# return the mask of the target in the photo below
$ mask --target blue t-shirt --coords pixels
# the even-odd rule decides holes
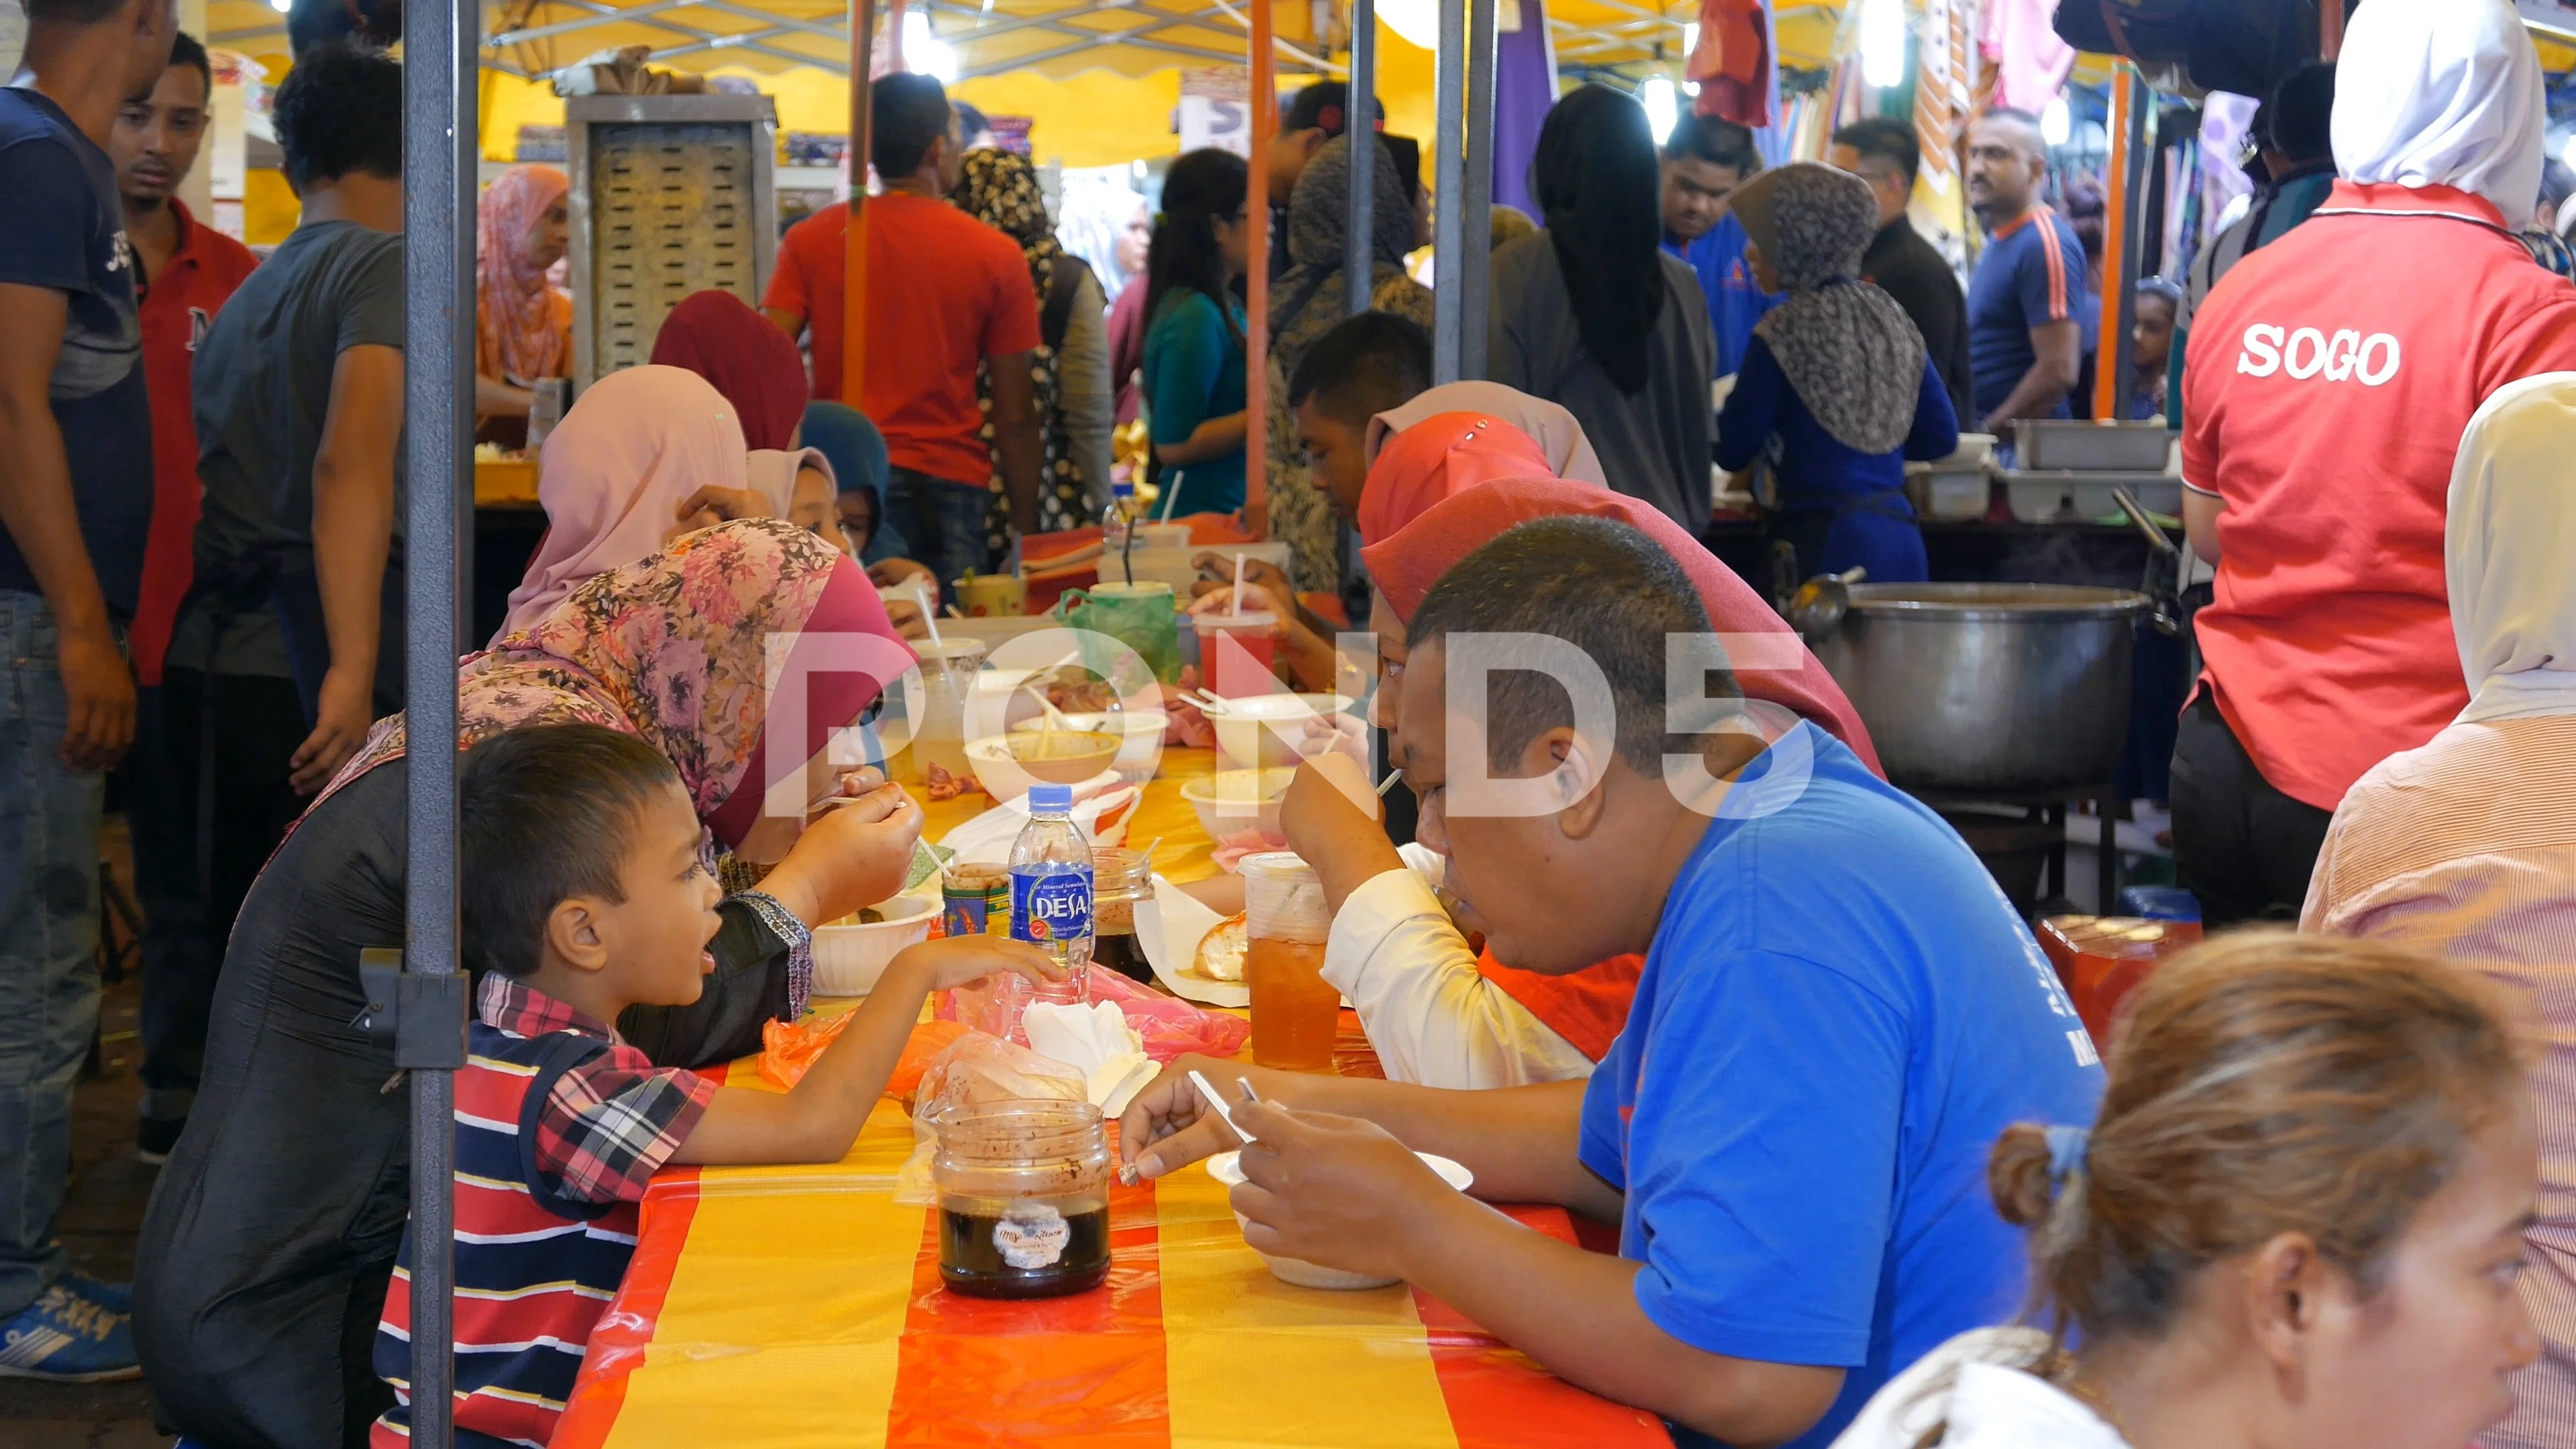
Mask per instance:
[[[65,331],[49,384],[52,410],[63,441],[82,539],[109,609],[125,617],[135,609],[153,501],[152,436],[131,252],[123,228],[122,205],[109,158],[49,99],[30,88],[0,88],[0,195],[10,198],[12,217],[0,230],[0,282],[63,292],[68,298]],[[36,578],[5,529],[0,529],[0,589],[40,593]]]
[[[1750,238],[1737,218],[1729,212],[1707,232],[1687,243],[1665,242],[1665,250],[1684,261],[1696,273],[1706,300],[1716,341],[1716,378],[1735,374],[1742,365],[1756,323],[1785,297],[1761,292],[1744,256]]]
[[[2037,360],[2028,335],[2033,328],[2055,321],[2076,320],[2083,327],[2083,350],[2090,351],[2099,320],[2088,292],[2085,255],[2070,225],[2046,205],[2034,205],[2023,217],[1990,237],[1971,279],[1967,297],[1974,419],[1961,419],[1963,428],[1980,423],[2006,399]],[[2073,416],[2063,398],[2047,416],[2058,418]]]
[[[1885,1381],[1959,1331],[2008,1321],[2020,1305],[2025,1277],[2025,1237],[1998,1217],[1984,1181],[1989,1151],[2015,1121],[2090,1125],[2103,1081],[2092,1044],[2035,941],[1966,844],[1930,810],[1871,775],[1847,748],[1802,723],[1756,762],[1761,778],[1795,794],[1776,814],[1713,821],[1674,883],[1643,969],[1627,1027],[1591,1078],[1583,1110],[1581,1161],[1625,1194],[1621,1254],[1644,1265],[1634,1289],[1645,1315],[1671,1336],[1709,1353],[1847,1370],[1840,1397],[1795,1449],[1827,1446]],[[1730,801],[1757,801],[1764,791],[1740,786]],[[1710,1442],[1677,1429],[1682,1446]]]

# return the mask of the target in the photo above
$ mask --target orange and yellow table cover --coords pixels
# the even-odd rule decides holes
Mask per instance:
[[[596,1329],[580,1380],[552,1443],[559,1449],[700,1449],[704,1446],[1118,1446],[1331,1446],[1335,1449],[1486,1449],[1486,1445],[1608,1449],[1669,1444],[1657,1419],[1565,1384],[1425,1293],[1407,1286],[1345,1294],[1279,1283],[1244,1243],[1222,1187],[1200,1165],[1111,1195],[1112,1275],[1100,1290],[1016,1304],[967,1298],[941,1288],[934,1213],[893,1201],[895,1173],[914,1145],[908,1115],[892,1100],[881,1102],[847,1158],[831,1166],[665,1170],[642,1203],[637,1250],[623,1287]],[[1156,861],[1169,874],[1207,874],[1207,846],[1175,783],[1209,767],[1201,752],[1176,752],[1140,802],[1131,840],[1166,837]],[[1528,1227],[1573,1242],[1572,1222],[1557,1208],[1511,1210]],[[930,839],[988,803],[973,797],[932,807]],[[727,1068],[728,1083],[760,1088],[755,1059]]]

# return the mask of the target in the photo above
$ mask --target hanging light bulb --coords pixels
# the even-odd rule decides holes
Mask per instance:
[[[1676,86],[1667,76],[1656,75],[1648,78],[1641,88],[1640,99],[1647,116],[1652,134],[1658,138],[1666,137],[1676,124],[1679,113]]]
[[[935,37],[926,11],[908,9],[903,18],[903,51],[908,67],[917,73],[929,75],[945,83],[955,82],[959,73],[955,49]]]
[[[2062,92],[2050,100],[2041,116],[2041,136],[2046,145],[2053,147],[2065,145],[2071,133],[2071,116],[2066,96]]]
[[[269,0],[269,4],[275,12],[283,14],[288,13],[291,8],[292,0]]]
[[[1907,31],[1904,0],[1864,0],[1860,24],[1860,43],[1864,81],[1873,87],[1888,88],[1903,84]]]

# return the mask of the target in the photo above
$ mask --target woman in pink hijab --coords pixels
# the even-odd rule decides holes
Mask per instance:
[[[588,387],[547,440],[540,465],[539,499],[550,524],[522,582],[510,595],[507,617],[493,644],[541,620],[580,584],[601,573],[645,559],[677,534],[718,521],[713,514],[684,516],[681,510],[709,488],[739,496],[750,488],[744,439],[733,407],[704,378],[681,368],[649,365],[614,372]],[[762,498],[762,511],[776,517],[787,513],[786,500]],[[736,517],[751,511],[747,506],[726,510]]]
[[[530,384],[542,379],[569,377],[573,360],[572,309],[569,297],[549,284],[548,272],[567,253],[569,179],[553,166],[519,165],[506,172],[483,193],[477,208],[476,294],[476,401],[478,440],[520,446],[533,398]],[[485,436],[486,425],[495,421],[509,436]]]

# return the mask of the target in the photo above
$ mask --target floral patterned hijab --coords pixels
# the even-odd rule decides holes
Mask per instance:
[[[535,724],[588,722],[638,735],[674,764],[701,820],[728,847],[739,842],[759,817],[771,773],[791,779],[836,728],[846,727],[914,662],[858,566],[817,536],[776,518],[725,523],[675,540],[661,553],[589,579],[546,617],[459,664],[459,749],[506,730]],[[381,721],[316,803],[406,751],[404,715]],[[802,702],[803,747],[782,740],[777,772],[769,761],[771,727]],[[771,710],[771,640],[789,639],[777,695],[783,708]]]
[[[1030,270],[1035,295],[1042,315],[1062,267],[1084,265],[1067,254],[1051,228],[1035,168],[1025,156],[996,149],[976,149],[962,156],[960,180],[948,200],[971,216],[1003,233],[1021,248]],[[1041,438],[1040,532],[1053,532],[1090,525],[1097,517],[1075,462],[1063,412],[1061,368],[1055,349],[1043,343],[1031,352],[1032,398]],[[987,550],[997,558],[1009,548],[1007,500],[997,465],[988,477]],[[980,367],[978,379],[983,438],[989,448],[994,443],[989,367]]]

